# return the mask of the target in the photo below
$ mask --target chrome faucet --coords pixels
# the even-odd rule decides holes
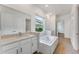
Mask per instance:
[[[23,35],[21,34],[23,33],[19,32],[19,36]]]

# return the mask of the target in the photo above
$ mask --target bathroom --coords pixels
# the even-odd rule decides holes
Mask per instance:
[[[78,5],[66,4],[61,5],[63,4],[0,4],[0,54],[76,54],[74,53],[78,54],[78,48],[79,50],[78,43],[78,36],[77,36],[74,34],[78,32],[78,29],[77,30],[76,26],[78,27],[78,22],[77,24],[78,19],[78,9],[79,9]],[[76,19],[77,21],[73,21]],[[68,45],[68,46],[65,45],[69,44]],[[70,47],[69,48],[69,49],[66,48]],[[71,24],[72,22],[72,26]],[[73,31],[72,29],[73,27]],[[62,12],[63,11],[65,12]],[[77,40],[74,40],[75,39]],[[67,44],[64,44],[65,43]]]

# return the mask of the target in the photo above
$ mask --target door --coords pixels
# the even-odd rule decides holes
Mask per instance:
[[[7,44],[3,46],[1,46],[2,53],[5,54],[18,54],[19,53],[18,49],[19,45],[17,41],[16,43]]]
[[[37,52],[37,38],[35,37],[36,38],[32,38],[32,52],[33,54],[36,50]]]
[[[57,21],[57,35],[60,37],[64,37],[64,20],[61,20]]]
[[[31,39],[27,39],[22,41],[21,42],[21,49],[20,50],[22,54],[31,54]]]
[[[31,54],[31,49],[30,44],[27,44],[23,46],[22,45],[21,50],[22,54]]]
[[[18,54],[18,49],[16,48],[12,48],[14,49],[7,50],[2,53],[4,54]]]

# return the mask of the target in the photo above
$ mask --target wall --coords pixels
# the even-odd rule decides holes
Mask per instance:
[[[52,35],[56,35],[56,15],[47,15],[46,24],[46,30],[47,30],[51,31]]]
[[[1,33],[1,23],[0,25],[0,35]],[[1,21],[0,20],[0,22],[1,22]]]
[[[4,5],[10,7],[14,9],[18,10],[27,14],[28,13],[30,15],[31,19],[31,31],[34,32],[35,32],[35,18],[33,17],[37,16],[41,16],[44,17],[44,21],[48,22],[47,25],[48,26],[44,25],[44,26],[48,28],[45,29],[50,30],[51,30],[51,33],[52,31],[55,35],[56,29],[56,24],[55,26],[56,22],[55,24],[56,20],[56,15],[52,15],[51,14],[50,19],[47,19],[45,18],[46,16],[42,10],[38,8],[36,8],[30,5],[18,5],[14,4],[16,5],[9,4],[11,5],[7,4],[9,5]],[[18,25],[17,30],[22,31],[24,27],[25,26],[21,26],[25,24],[26,23],[20,23],[25,20],[21,20],[23,21],[16,21],[18,22],[17,25],[17,27]],[[16,16],[19,17],[21,16]],[[26,8],[23,8],[24,7]],[[52,25],[51,26],[51,24],[52,24]],[[21,27],[22,27],[22,28],[21,29]]]
[[[31,31],[34,32],[35,32],[35,18],[36,16],[40,16],[44,18],[43,23],[44,21],[44,29],[45,27],[45,22],[46,18],[45,20],[45,15],[43,11],[41,9],[37,8],[36,7],[35,14],[34,12],[31,16]]]
[[[73,46],[74,49],[77,50],[79,49],[79,45],[78,47],[79,41],[79,36],[77,35],[78,31],[78,6],[77,5],[73,5],[71,13],[71,23],[72,21],[71,25],[72,23],[71,28],[71,42]]]
[[[78,33],[77,31],[78,35],[78,51],[79,49],[79,6],[78,9]]]
[[[23,4],[3,4],[3,6],[6,6],[14,9],[18,11],[21,11],[22,12],[30,15],[34,13],[35,11],[34,10],[34,6],[33,9],[31,4],[25,4],[27,5]]]
[[[26,25],[25,21],[27,17],[27,14],[16,10],[8,7],[2,6],[1,6],[0,10],[1,8],[1,14],[0,12],[1,16],[0,17],[1,17],[0,21],[2,22],[0,22],[1,26],[1,34],[11,34],[21,32],[25,32],[25,23]]]
[[[1,33],[1,13],[0,15],[0,35]]]
[[[71,15],[69,14],[67,14],[64,19],[64,29],[65,37],[70,38],[71,30]]]
[[[31,4],[25,4],[27,5],[23,4],[17,4],[19,5],[15,4],[6,4],[5,6],[15,9],[24,13],[29,14],[29,15],[31,18],[31,23],[32,27],[31,25],[31,31],[35,31],[35,22],[34,24],[35,20],[34,17],[36,16],[40,16],[45,17],[45,15],[41,9],[37,7],[35,7]]]

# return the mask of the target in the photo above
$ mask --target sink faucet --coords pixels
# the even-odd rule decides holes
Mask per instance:
[[[23,33],[19,32],[19,36],[23,35],[21,34]]]

